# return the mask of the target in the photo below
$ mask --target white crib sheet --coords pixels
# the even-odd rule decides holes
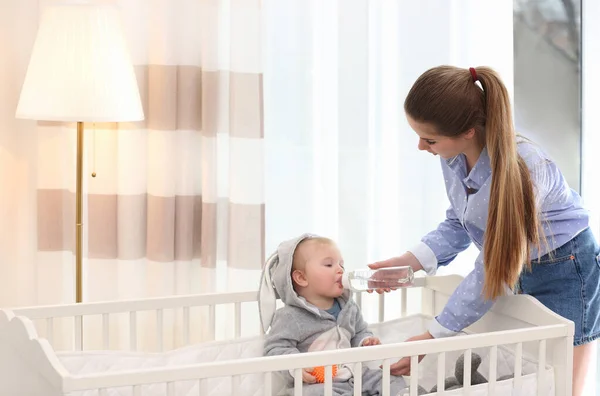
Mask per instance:
[[[241,339],[211,342],[193,345],[163,353],[153,353],[109,351],[58,352],[57,356],[68,371],[74,375],[80,375],[157,367],[174,366],[263,356],[263,344],[261,336]],[[384,344],[402,341],[413,335],[422,333],[431,319],[421,315],[412,316],[372,325],[373,332],[380,337]],[[193,395],[220,396],[232,394],[232,379],[227,377],[197,381],[179,382],[175,384],[176,396],[189,396]],[[419,366],[419,384],[429,390],[436,382],[437,358],[434,354],[424,358]],[[240,376],[240,387],[247,396],[263,395],[264,377],[262,373]],[[522,395],[536,394],[536,364],[524,357],[523,363]],[[511,373],[514,365],[514,357],[508,349],[498,348],[497,378]],[[166,384],[154,384],[142,387],[142,396],[167,395]],[[479,370],[487,379],[489,375],[489,361],[488,350],[473,350],[482,356],[482,363]],[[453,375],[455,362],[460,352],[446,353],[446,376]],[[496,383],[496,394],[510,395],[512,391],[512,379]],[[132,396],[133,392],[131,387],[107,389],[108,396]],[[471,387],[471,396],[487,396],[487,385]],[[98,396],[98,391],[73,392],[70,396]],[[280,378],[274,374],[273,390],[278,392],[283,385]],[[550,384],[554,382],[552,367],[546,370],[546,383]],[[460,390],[445,393],[450,396],[462,394]],[[377,367],[381,362],[370,362],[369,366]],[[546,395],[554,396],[553,385]]]

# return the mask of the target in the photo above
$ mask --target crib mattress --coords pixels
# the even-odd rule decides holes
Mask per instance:
[[[115,372],[126,370],[140,370],[158,367],[184,365],[256,357],[261,357],[263,352],[263,341],[261,336],[241,339],[209,342],[185,347],[163,353],[151,353],[115,351],[58,352],[57,356],[68,371],[74,375]],[[413,335],[424,332],[431,318],[423,315],[413,315],[408,317],[371,325],[372,331],[385,343],[400,342]],[[204,380],[179,382],[175,384],[177,396],[200,395],[213,396],[232,395],[232,378],[224,377]],[[429,390],[436,384],[437,356],[431,355],[425,357],[419,366],[419,384]],[[532,359],[524,357],[522,365],[523,375],[522,395],[536,394],[536,365]],[[244,395],[253,396],[263,395],[264,377],[262,373],[240,376],[240,389],[244,389]],[[508,348],[498,347],[497,378],[513,373],[514,356]],[[142,387],[142,394],[149,396],[167,394],[166,384],[155,384]],[[482,357],[482,363],[479,370],[485,377],[489,377],[489,349],[478,350],[474,351]],[[461,352],[447,352],[446,357],[446,376],[453,375],[455,363]],[[496,394],[510,395],[512,391],[512,379],[496,383]],[[107,389],[108,396],[133,396],[133,391],[131,387]],[[487,385],[480,385],[471,388],[471,395],[477,396],[487,395]],[[97,396],[97,391],[73,392],[70,396]],[[282,389],[283,384],[277,376],[274,376],[273,390],[277,392]],[[552,367],[546,369],[546,382],[554,384]],[[461,389],[445,393],[449,395],[461,395]],[[378,367],[381,362],[369,362],[369,366]],[[548,395],[554,395],[553,386]]]

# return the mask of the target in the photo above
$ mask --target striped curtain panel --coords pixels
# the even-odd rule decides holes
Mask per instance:
[[[84,184],[85,200],[84,229],[84,301],[94,301],[234,290],[256,290],[264,256],[263,107],[263,83],[261,67],[261,0],[145,1],[119,1],[146,117],[139,123],[85,124]],[[75,196],[75,125],[39,123],[37,130],[37,238],[38,256],[37,297],[43,304],[74,302]],[[177,331],[170,330],[177,315],[165,313],[165,338],[177,343]],[[87,340],[92,346],[100,323],[91,318],[86,324]],[[190,332],[201,338],[208,328]],[[152,334],[147,334],[148,345],[155,345]],[[232,325],[219,322],[224,330]]]

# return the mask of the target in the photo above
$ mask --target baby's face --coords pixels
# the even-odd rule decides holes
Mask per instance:
[[[306,250],[304,253],[307,260],[305,268],[305,274],[308,285],[306,292],[323,297],[335,298],[341,296],[343,292],[342,277],[344,270],[344,264],[343,259],[339,250],[335,245],[320,243],[310,243],[305,246]]]

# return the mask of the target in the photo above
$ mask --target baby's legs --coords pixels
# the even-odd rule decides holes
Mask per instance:
[[[332,387],[332,396],[353,396],[353,388],[350,382],[333,382]],[[324,384],[320,383],[321,384],[303,384],[303,389],[302,396],[323,396],[325,393],[324,388]],[[292,396],[294,395],[294,389],[292,388],[287,390],[287,395]]]
[[[382,388],[383,371],[379,369],[373,369],[363,368],[362,385],[362,394],[370,396],[379,396],[383,395]],[[402,377],[390,376],[390,396],[396,396],[400,392],[406,389],[406,383]]]
[[[362,396],[382,396],[382,371],[378,369],[373,369],[363,368],[362,383]],[[346,382],[332,382],[332,394],[335,396],[354,396],[354,377]],[[404,395],[401,391],[407,391],[405,382],[402,377],[390,376],[390,396]],[[320,396],[324,395],[324,384],[303,384],[303,396]],[[294,396],[294,388],[289,388],[286,395]]]

